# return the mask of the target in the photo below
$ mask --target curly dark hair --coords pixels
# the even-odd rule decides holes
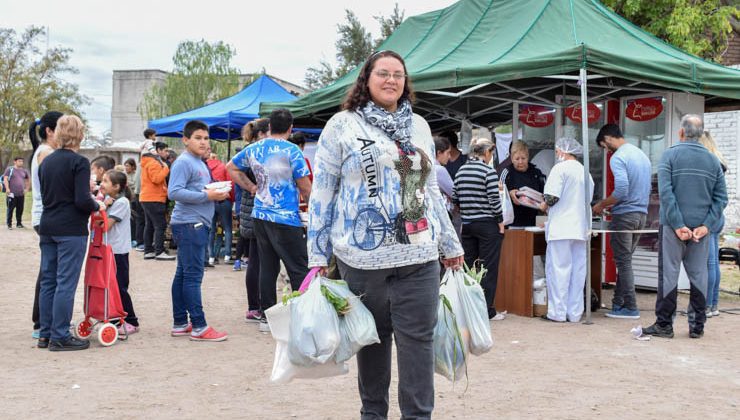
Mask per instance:
[[[368,86],[368,81],[371,73],[377,60],[384,57],[391,57],[400,61],[403,66],[406,77],[402,94],[398,101],[399,105],[403,100],[408,100],[413,103],[415,99],[414,93],[405,63],[402,57],[396,52],[389,50],[385,50],[374,53],[365,61],[355,82],[355,83],[349,91],[342,105],[342,110],[356,110],[366,104],[371,98]]]

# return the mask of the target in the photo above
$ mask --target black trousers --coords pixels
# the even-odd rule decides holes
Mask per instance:
[[[22,225],[22,218],[24,207],[25,196],[21,194],[16,196],[12,198],[8,197],[6,201],[7,207],[6,217],[8,226],[12,226],[12,216],[14,209],[16,216],[16,225]]]
[[[131,200],[131,231],[133,236],[133,240],[137,241],[137,245],[144,243],[145,217],[144,211],[141,204],[138,200]]]
[[[245,284],[247,293],[248,305],[248,310],[261,310],[260,297],[260,258],[259,249],[256,244],[247,245],[249,262],[247,266],[245,277]],[[245,243],[249,244],[253,240],[245,239]]]
[[[129,283],[129,253],[124,254],[114,254],[114,258],[116,263],[116,274],[119,292],[124,310],[127,314],[125,321],[134,326],[139,326],[138,319],[135,314],[131,297],[128,291]]]
[[[302,227],[291,226],[260,220],[254,220],[254,229],[261,262],[259,277],[261,311],[263,311],[276,304],[276,283],[280,268],[280,259],[284,263],[289,276],[292,290],[297,291],[308,272],[308,262],[306,242],[306,236]]]
[[[153,252],[157,254],[164,252],[164,241],[166,225],[165,210],[166,212],[166,204],[158,202],[140,202],[144,212],[146,221],[145,222],[144,237],[145,253],[149,253]]]
[[[465,263],[471,268],[478,258],[482,260],[482,265],[488,270],[481,283],[489,309],[489,318],[496,316],[495,304],[494,304],[497,286],[498,273],[501,248],[504,236],[499,231],[498,224],[491,220],[485,221],[478,221],[462,225],[462,244],[465,254]]]

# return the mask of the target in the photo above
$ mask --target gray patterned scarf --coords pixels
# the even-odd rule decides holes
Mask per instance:
[[[415,154],[415,148],[411,142],[412,121],[413,113],[409,100],[404,100],[393,113],[389,112],[383,108],[378,106],[372,101],[368,101],[366,105],[358,110],[358,111],[367,123],[384,131],[391,139],[395,141],[401,150],[405,153],[411,155]]]

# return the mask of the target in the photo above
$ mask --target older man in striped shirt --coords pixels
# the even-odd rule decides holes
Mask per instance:
[[[483,138],[472,141],[467,162],[457,172],[454,183],[453,202],[459,207],[462,220],[462,243],[465,254],[465,263],[471,267],[476,260],[482,259],[487,272],[481,283],[488,306],[488,315],[491,320],[504,320],[504,314],[497,313],[494,304],[497,283],[499,260],[504,234],[504,229],[498,183],[499,179],[496,171],[491,165],[495,148],[495,144],[490,140]]]

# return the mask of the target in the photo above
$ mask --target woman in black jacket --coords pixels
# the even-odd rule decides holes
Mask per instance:
[[[90,191],[90,162],[77,153],[84,134],[84,125],[78,117],[66,114],[59,119],[54,133],[58,148],[42,161],[39,171],[43,209],[39,226],[42,275],[39,305],[40,317],[40,336],[37,347],[57,351],[83,350],[89,347],[89,341],[76,339],[70,335],[69,327],[74,305],[74,298],[83,262],[88,234],[88,220],[91,213],[105,209],[105,204],[94,200]]]
[[[508,190],[512,201],[514,213],[514,221],[511,226],[523,227],[536,225],[536,217],[539,213],[538,209],[524,205],[520,202],[519,189],[527,187],[540,193],[544,190],[545,176],[537,167],[529,162],[529,151],[527,145],[522,141],[517,141],[512,144],[510,155],[512,163],[507,166],[501,173],[501,181]]]

